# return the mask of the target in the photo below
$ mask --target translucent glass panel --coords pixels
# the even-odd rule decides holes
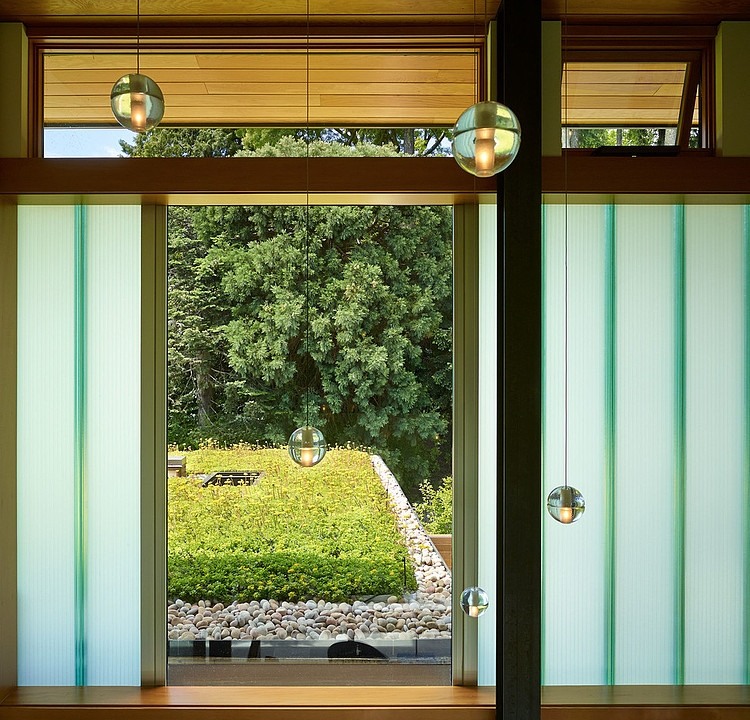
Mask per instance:
[[[605,281],[605,246],[600,235],[605,222],[605,207],[580,205],[568,207],[569,236],[568,244],[568,482],[583,493],[589,508],[575,525],[562,526],[547,517],[543,521],[544,542],[543,611],[546,619],[543,629],[544,656],[543,675],[545,684],[599,684],[603,682],[602,658],[605,652],[602,624],[604,613],[604,575],[591,573],[581,583],[581,568],[602,567],[605,559],[602,540],[605,534],[603,506],[605,493],[604,360],[600,350],[604,343],[605,313],[599,298],[603,297]],[[564,247],[565,208],[561,205],[545,206],[544,261],[545,265],[544,324],[544,405],[543,420],[545,496],[553,488],[564,484],[565,448],[565,279]],[[588,378],[599,378],[601,382],[588,382]]]
[[[490,606],[478,621],[478,685],[496,685],[497,623],[497,519],[496,515],[498,470],[497,463],[497,300],[497,205],[492,204],[479,206],[479,358],[478,523],[479,533],[478,584],[490,594]]]
[[[140,207],[24,206],[19,208],[18,315],[18,525],[19,685],[107,685],[140,684]],[[54,608],[54,623],[39,609]]]
[[[743,576],[748,558],[743,553],[743,529],[748,513],[744,491],[748,478],[745,462],[748,440],[744,419],[747,413],[745,335],[748,321],[746,275],[743,217],[743,206],[685,207],[685,340],[686,458],[685,527],[685,682],[698,684],[747,682],[743,672],[748,650],[742,639],[749,598],[743,597]]]
[[[19,207],[18,266],[18,444],[17,448],[18,558],[18,678],[21,685],[69,685],[75,683],[75,629],[73,499],[74,442],[74,340],[72,329],[74,298],[73,258],[75,235],[74,207]],[[40,609],[53,603],[57,617],[62,619],[53,630]]]
[[[622,684],[745,683],[748,652],[745,630],[748,600],[744,590],[749,568],[744,533],[748,523],[747,410],[748,354],[746,348],[748,275],[746,207],[738,205],[669,204],[665,201],[652,204],[611,204],[571,205],[568,210],[568,433],[569,481],[586,495],[587,511],[574,526],[562,526],[544,517],[543,684]],[[564,209],[558,205],[545,206],[544,441],[544,493],[561,484],[565,433],[564,388],[565,303],[564,282]]]
[[[666,205],[640,206],[622,205],[610,210],[616,215],[611,242],[615,245],[614,286],[614,347],[600,349],[613,366],[615,403],[612,417],[614,447],[613,508],[614,534],[609,581],[613,589],[608,641],[612,655],[611,681],[623,684],[671,683],[675,676],[675,575],[674,514],[676,437],[675,334],[675,209]],[[594,301],[607,302],[602,296]]]

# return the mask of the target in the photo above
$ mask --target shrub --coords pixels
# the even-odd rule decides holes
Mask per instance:
[[[381,485],[365,452],[341,449],[330,450],[321,464],[304,470],[293,464],[284,449],[262,449],[242,444],[225,450],[212,445],[187,453],[188,474],[207,473],[218,470],[258,470],[265,474],[256,486],[201,486],[201,478],[169,478],[169,524],[168,591],[170,598],[191,601],[206,599],[224,603],[266,598],[293,601],[311,599],[341,601],[367,595],[398,594],[416,587],[412,565]],[[407,564],[407,581],[404,589],[404,559]]]
[[[452,534],[452,477],[445,477],[436,489],[428,480],[424,480],[419,486],[422,502],[416,504],[414,508],[426,531],[431,534]]]

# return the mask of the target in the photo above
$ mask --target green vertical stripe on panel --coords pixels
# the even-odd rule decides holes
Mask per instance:
[[[546,541],[545,535],[546,521],[546,470],[547,406],[546,388],[547,378],[547,343],[546,339],[547,325],[546,309],[547,295],[547,242],[548,220],[548,205],[542,204],[541,252],[541,397],[542,471],[541,475],[542,491],[542,500],[541,545],[542,549],[541,566],[541,612],[540,645],[541,666],[540,671],[541,685],[545,686],[546,668],[546,588],[545,575]]]
[[[609,204],[605,210],[605,390],[605,549],[605,617],[606,651],[605,665],[606,673],[605,684],[610,685],[615,684],[615,581],[616,576],[615,539],[615,466],[616,410],[615,379],[616,323],[616,286],[615,205]]]
[[[87,677],[86,666],[85,625],[86,585],[86,482],[85,442],[86,422],[86,243],[86,207],[78,205],[75,214],[74,287],[74,439],[74,577],[75,611],[74,624],[75,646],[75,677],[77,686],[85,686]]]
[[[744,536],[744,582],[743,615],[745,624],[744,631],[744,683],[750,685],[750,206],[746,205],[743,208],[743,236],[744,314],[743,318],[744,330],[744,421],[743,446]]]
[[[686,423],[685,400],[685,216],[684,205],[680,204],[674,207],[674,399],[675,438],[674,457],[674,491],[675,565],[674,652],[675,684],[680,685],[684,684],[685,670],[685,502],[686,480]]]

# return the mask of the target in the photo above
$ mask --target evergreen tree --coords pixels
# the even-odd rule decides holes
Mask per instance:
[[[169,337],[169,440],[189,446],[208,436],[219,441],[284,443],[294,428],[305,423],[308,405],[310,422],[322,430],[329,444],[363,444],[382,454],[408,491],[414,491],[423,479],[450,474],[452,292],[451,211],[443,207],[206,206],[170,208],[168,229]],[[303,131],[157,129],[122,147],[132,156],[172,155],[245,156],[395,155],[406,150],[441,152],[441,133],[394,131],[320,131],[306,144]],[[309,295],[309,332],[305,307]],[[305,257],[309,242],[309,272]]]

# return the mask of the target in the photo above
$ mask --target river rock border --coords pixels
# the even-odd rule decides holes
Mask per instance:
[[[451,572],[421,523],[395,477],[380,456],[374,455],[370,457],[374,469],[390,498],[399,529],[410,551],[414,565],[417,584],[416,600],[422,604],[432,602],[447,605],[450,611],[451,584],[452,580]]]
[[[168,618],[167,631],[169,640],[337,640],[387,640],[451,638],[451,572],[424,529],[394,476],[380,456],[372,455],[371,461],[375,472],[387,493],[401,533],[409,550],[414,565],[417,591],[404,599],[393,596],[345,603],[334,603],[323,601],[291,602],[266,599],[226,606],[201,600],[196,604],[185,603],[178,599],[167,607]]]

